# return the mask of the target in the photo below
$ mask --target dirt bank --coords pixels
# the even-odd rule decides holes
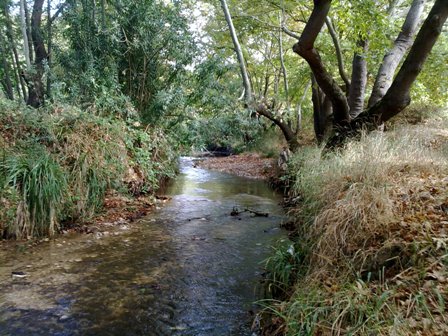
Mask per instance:
[[[278,175],[275,159],[269,158],[264,158],[260,155],[255,153],[245,153],[247,154],[242,154],[225,157],[206,158],[206,159],[198,161],[197,165],[202,168],[224,172],[244,177],[264,180],[268,180]]]

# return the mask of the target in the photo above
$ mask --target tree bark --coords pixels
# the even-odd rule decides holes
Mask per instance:
[[[334,118],[334,123],[336,127],[342,127],[350,122],[349,108],[347,100],[343,91],[325,68],[318,52],[314,47],[314,43],[324,24],[331,6],[331,0],[314,0],[314,5],[312,13],[304,29],[299,41],[294,45],[293,50],[307,61],[315,77],[316,81],[322,90],[332,103]]]
[[[224,14],[231,36],[234,46],[240,68],[242,78],[245,91],[245,100],[247,104],[250,104],[252,97],[252,90],[250,81],[244,58],[243,52],[236,33],[233,23],[232,19],[226,0],[220,0],[221,4]]]
[[[27,1],[25,1],[24,8],[25,11],[26,25],[28,40],[29,49],[30,53],[30,59],[32,65],[34,61],[33,50],[32,37],[31,26],[31,22],[30,13],[29,13]]]
[[[43,5],[45,0],[35,0],[32,13],[31,22],[31,29],[35,56],[34,61],[34,72],[30,75],[27,83],[28,85],[28,98],[27,103],[28,105],[36,108],[42,106],[44,102],[44,86],[42,79],[44,72],[44,64],[47,60],[48,56],[42,35],[41,29]]]
[[[25,9],[26,3],[25,5],[25,0],[20,0],[20,9],[21,27],[23,42],[24,51],[24,55],[27,67],[27,70],[30,70],[31,66],[30,51],[28,37],[26,20]]]
[[[320,144],[325,140],[328,135],[329,131],[331,127],[331,120],[332,108],[331,103],[329,99],[324,93],[321,89],[315,79],[312,75],[312,93],[313,111],[314,129],[317,142]]]
[[[349,91],[349,95],[348,99],[350,110],[350,116],[352,119],[355,118],[364,110],[365,92],[367,81],[367,67],[366,54],[368,47],[368,42],[365,40],[360,40],[357,45],[362,49],[362,53],[355,52],[352,65],[352,72],[351,85]]]
[[[5,93],[8,99],[13,100],[14,100],[14,92],[12,83],[10,75],[10,70],[8,61],[6,57],[6,52],[3,47],[5,44],[3,38],[3,37],[0,33],[0,50],[1,62],[4,74],[4,77],[2,81],[2,85],[4,88]]]
[[[13,28],[11,22],[11,18],[10,18],[7,4],[6,2],[3,8],[3,12],[5,17],[7,31],[7,37],[9,41],[10,47],[13,53],[14,58],[13,61],[15,76],[17,83],[18,88],[19,86],[18,93],[20,97],[20,91],[22,92],[23,98],[26,102],[27,93],[26,92],[26,85],[22,75],[22,70],[21,68],[19,56],[14,38]]]
[[[280,20],[279,39],[279,51],[280,61],[283,78],[285,94],[285,98],[287,105],[287,112],[291,111],[290,110],[289,92],[288,75],[284,60],[283,36],[283,33],[281,27],[283,24],[284,18],[284,14],[283,12],[280,16]]]
[[[342,142],[349,136],[358,134],[362,128],[369,131],[375,130],[378,126],[387,121],[399,113],[410,104],[410,90],[414,82],[421,71],[428,56],[441,33],[448,16],[448,0],[436,0],[436,1],[422,26],[410,51],[391,86],[383,98],[376,104],[369,108],[352,121],[348,127],[343,131],[335,135],[329,142],[329,147],[336,146]]]
[[[277,117],[267,108],[265,104],[259,104],[256,110],[257,113],[271,120],[274,124],[278,126],[282,132],[284,137],[286,140],[291,151],[296,151],[299,146],[296,135],[292,130],[287,123],[285,123],[282,119]]]
[[[403,57],[412,44],[412,40],[417,28],[424,9],[425,0],[414,0],[410,8],[404,23],[398,36],[396,39],[392,48],[384,57],[376,78],[369,101],[368,106],[371,107],[384,97],[384,96],[391,85],[393,77],[397,68]]]
[[[333,41],[333,42],[335,49],[338,62],[338,68],[341,78],[344,82],[346,87],[346,92],[348,92],[350,88],[350,82],[346,73],[345,70],[344,62],[338,36],[337,35],[333,25],[329,17],[326,17],[325,22],[328,30]]]
[[[51,69],[52,64],[51,63],[52,57],[51,52],[52,54],[52,22],[50,18],[51,18],[51,0],[47,0],[47,64],[49,69]],[[51,99],[51,76],[49,73],[47,76],[46,90],[47,98]]]

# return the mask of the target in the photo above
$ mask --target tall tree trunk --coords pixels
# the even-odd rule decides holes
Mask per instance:
[[[392,48],[384,57],[376,78],[369,101],[368,106],[371,107],[384,97],[384,96],[391,85],[394,74],[399,64],[406,52],[411,46],[413,37],[416,31],[422,14],[424,9],[425,0],[414,0],[410,8],[404,23],[398,36],[396,39]]]
[[[244,58],[243,52],[236,33],[228,6],[226,0],[220,0],[221,4],[225,17],[231,36],[234,46],[240,68],[242,78],[245,91],[245,100],[248,105],[252,100],[252,90],[250,81]]]
[[[35,0],[32,13],[31,24],[33,43],[35,57],[34,62],[35,70],[28,81],[29,94],[28,97],[27,104],[37,108],[44,104],[44,86],[42,79],[44,72],[44,64],[46,61],[48,56],[45,47],[41,29],[43,5],[45,0]]]
[[[314,43],[324,24],[331,6],[331,0],[315,0],[312,13],[303,31],[299,41],[294,45],[293,50],[305,59],[309,65],[319,86],[332,103],[334,118],[334,122],[335,126],[340,127],[347,125],[350,120],[349,107],[344,91],[339,86],[325,67],[318,52],[314,47]]]
[[[284,11],[280,16],[280,21],[281,23],[279,31],[279,52],[281,68],[283,77],[283,81],[285,94],[285,98],[287,105],[287,112],[291,111],[290,110],[289,92],[288,75],[284,60],[283,36],[283,31],[282,33],[281,27],[283,26],[284,16]]]
[[[332,107],[331,103],[329,99],[321,89],[313,75],[312,76],[312,90],[313,112],[314,127],[316,139],[319,145],[326,139],[331,128],[331,121]]]
[[[0,35],[0,50],[1,64],[3,69],[4,75],[4,77],[2,81],[2,85],[4,88],[5,93],[8,99],[13,100],[14,100],[14,95],[13,86],[10,75],[10,66],[6,57],[7,53],[6,54],[6,50],[4,50],[5,42],[3,39],[3,35],[1,33]]]
[[[52,55],[52,31],[51,10],[51,0],[47,0],[47,64],[49,69],[51,69],[52,63],[51,65]],[[51,101],[51,74],[48,74],[47,76],[46,91],[47,96]]]
[[[31,68],[31,66],[30,51],[28,38],[27,27],[25,9],[26,3],[25,5],[25,0],[20,0],[20,8],[21,28],[23,41],[24,55],[28,72]]]
[[[31,25],[31,19],[30,14],[28,9],[28,5],[26,1],[25,0],[24,6],[26,22],[26,27],[28,39],[29,50],[30,60],[32,65],[34,61],[33,50],[32,38]]]
[[[373,130],[399,113],[410,104],[410,90],[414,82],[421,71],[426,60],[434,45],[441,33],[444,25],[448,17],[448,0],[436,0],[435,3],[422,26],[405,60],[391,86],[383,98],[376,104],[369,108],[352,121],[346,131],[334,136],[329,143],[329,147],[337,145],[344,141],[347,136],[358,134],[361,129]]]
[[[366,86],[367,82],[367,67],[366,54],[368,47],[368,42],[365,40],[360,40],[357,45],[362,49],[362,53],[355,52],[352,65],[352,74],[351,83],[349,91],[349,95],[348,99],[350,110],[350,117],[353,118],[357,117],[364,109],[365,93]]]
[[[7,36],[9,43],[11,49],[13,53],[13,64],[17,86],[21,88],[18,91],[20,97],[20,90],[22,93],[23,98],[26,102],[27,93],[26,92],[26,85],[22,75],[22,71],[19,57],[16,45],[14,38],[14,34],[10,16],[9,15],[9,10],[6,2],[3,8],[3,12],[5,17],[7,32]]]

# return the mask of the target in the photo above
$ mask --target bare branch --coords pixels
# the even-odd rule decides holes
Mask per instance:
[[[338,67],[339,73],[346,86],[346,92],[349,92],[350,84],[350,82],[347,75],[345,71],[344,63],[341,49],[338,37],[330,18],[326,16],[325,22],[335,47],[337,59],[338,61]]]

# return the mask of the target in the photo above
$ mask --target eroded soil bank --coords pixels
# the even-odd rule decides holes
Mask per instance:
[[[205,158],[196,162],[198,166],[204,168],[217,171],[224,172],[244,177],[263,180],[268,180],[277,176],[277,172],[275,159],[262,157],[260,154],[252,153],[244,153],[246,154],[233,155],[225,157],[219,157]]]

